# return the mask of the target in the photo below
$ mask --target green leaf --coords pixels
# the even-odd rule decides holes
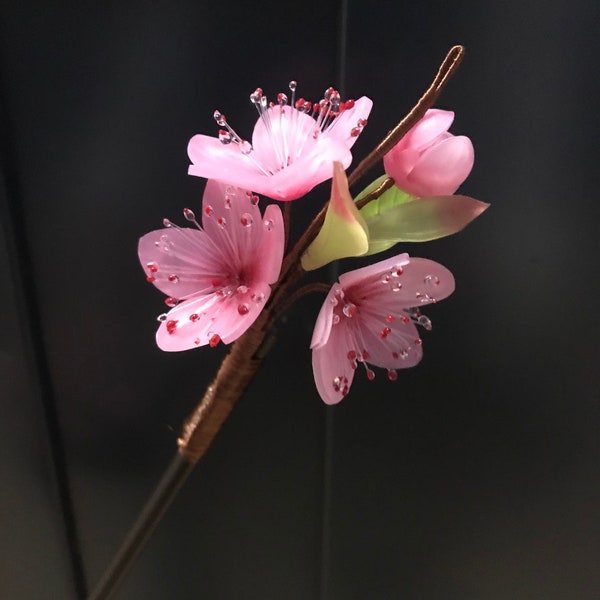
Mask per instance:
[[[361,210],[369,231],[369,249],[365,255],[375,254],[387,249],[399,242],[420,242],[433,240],[453,234],[461,230],[484,211],[490,205],[467,196],[456,195],[414,199],[403,203],[394,203],[387,199],[368,214],[362,212],[377,201],[370,203]],[[379,200],[384,198],[386,191]]]
[[[377,199],[371,201],[366,205],[360,209],[361,215],[366,219],[371,216],[383,213],[395,206],[407,203],[415,200],[415,197],[407,193],[395,186],[387,190]],[[368,186],[355,198],[355,203],[374,191],[388,178],[387,175],[383,175],[374,181]]]

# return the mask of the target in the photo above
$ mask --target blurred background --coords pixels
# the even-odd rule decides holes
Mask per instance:
[[[596,599],[600,597],[600,359],[598,305],[600,253],[598,74],[600,5],[594,0],[411,2],[208,2],[196,1],[46,2],[4,0],[0,15],[1,168],[0,211],[0,597],[4,599],[83,598],[100,576],[175,451],[180,425],[203,393],[225,353],[225,346],[167,355],[154,346],[155,316],[164,311],[163,296],[146,282],[136,256],[137,239],[167,217],[182,223],[181,208],[200,206],[204,181],[187,176],[186,144],[194,133],[217,134],[212,112],[220,108],[239,132],[248,136],[256,117],[247,95],[260,85],[271,97],[296,78],[301,96],[316,99],[329,84],[343,89],[346,97],[370,96],[375,102],[368,126],[354,148],[355,165],[419,98],[451,44],[465,44],[467,56],[437,105],[457,112],[452,132],[471,136],[477,152],[474,170],[460,191],[493,204],[480,219],[456,236],[433,243],[395,248],[439,261],[455,272],[455,295],[427,311],[435,330],[424,334],[424,360],[393,383],[380,373],[372,383],[359,374],[348,398],[336,407],[324,407],[312,382],[309,343],[321,296],[297,304],[279,326],[276,348],[162,522],[117,597],[125,599],[205,598],[214,599]],[[296,236],[328,195],[326,183],[293,208]],[[341,271],[361,263],[340,263]]]

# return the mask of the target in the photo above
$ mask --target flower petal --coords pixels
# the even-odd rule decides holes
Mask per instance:
[[[288,167],[268,177],[257,187],[251,188],[256,192],[277,200],[285,201],[297,199],[305,195],[317,185],[330,178],[332,173],[331,166],[333,162],[340,161],[346,169],[352,161],[352,154],[346,145],[334,138],[319,139],[319,143],[309,154],[303,155]]]
[[[364,285],[380,280],[381,276],[391,269],[397,269],[408,264],[410,259],[408,253],[404,253],[367,266],[344,273],[339,277],[339,281],[343,288],[348,288],[359,284]]]
[[[421,152],[433,143],[438,137],[449,129],[454,119],[455,115],[454,111],[448,111],[440,109],[429,109],[421,120],[409,131],[405,137],[405,143],[419,152]]]
[[[276,204],[272,204],[266,207],[262,224],[263,225],[262,238],[259,254],[261,258],[258,262],[255,277],[259,280],[269,283],[275,283],[279,276],[282,262],[285,243],[285,229],[281,209]]]
[[[161,324],[156,334],[157,345],[164,351],[182,351],[209,344],[213,345],[221,340],[227,344],[238,338],[253,324],[263,308],[271,292],[270,288],[265,282],[254,285],[252,292],[244,294],[234,294],[229,297],[222,297],[215,293],[191,298],[169,311],[166,318]]]
[[[336,161],[334,164],[331,197],[322,227],[318,234],[301,258],[302,267],[307,271],[313,270],[337,259],[364,254],[368,248],[368,231],[363,218],[355,205],[349,192],[348,183],[342,164]]]
[[[413,149],[408,147],[401,147],[398,145],[385,155],[383,161],[385,170],[387,175],[392,178],[399,187],[407,187],[403,185],[407,177],[414,167],[420,157],[420,153]]]
[[[337,302],[335,295],[340,286],[338,284],[334,284],[330,289],[317,317],[310,346],[311,349],[316,349],[325,345],[329,338],[333,321],[333,312],[334,306]]]
[[[451,136],[425,151],[408,176],[405,185],[395,182],[400,187],[411,194],[422,197],[453,194],[468,176],[473,166],[474,160],[474,150],[471,140],[465,136]]]
[[[347,336],[348,330],[343,326],[335,326],[332,331],[327,345],[312,350],[312,365],[315,384],[321,397],[326,404],[335,404],[341,401],[348,392],[353,380],[355,370],[351,367],[352,363],[347,358],[347,348],[352,346]]]
[[[329,137],[334,137],[343,142],[348,148],[352,147],[358,138],[358,135],[352,135],[352,130],[358,126],[362,129],[359,125],[359,121],[367,121],[372,109],[373,103],[370,98],[364,96],[355,101],[354,107],[343,111],[335,120],[332,125],[325,130],[321,136],[321,139]],[[345,164],[345,169],[349,166]]]
[[[232,185],[262,193],[258,188],[265,178],[265,174],[261,171],[259,167],[248,155],[244,155],[236,144],[223,144],[216,138],[203,135],[194,135],[188,145],[188,155],[193,164],[189,166],[188,173],[195,176],[228,182]]]
[[[275,173],[289,166],[303,155],[309,154],[314,148],[317,142],[313,135],[315,128],[315,120],[308,115],[286,105],[284,106],[273,106],[266,110],[263,117],[257,120],[252,134],[253,157],[262,167],[271,173]]]
[[[138,256],[149,280],[164,293],[176,299],[181,299],[205,290],[208,294],[214,290],[209,273],[219,272],[220,257],[204,232],[188,228],[176,228],[172,227],[153,231],[141,237],[138,244]]]

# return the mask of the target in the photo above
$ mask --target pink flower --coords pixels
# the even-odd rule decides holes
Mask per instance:
[[[373,102],[366,97],[341,103],[339,92],[329,88],[320,102],[311,103],[301,99],[295,100],[296,81],[289,84],[291,92],[291,105],[284,93],[277,94],[277,104],[269,103],[259,87],[249,98],[260,114],[252,135],[252,143],[242,139],[230,126],[222,113],[215,111],[214,117],[221,129],[217,138],[197,134],[189,141],[188,154],[193,164],[189,167],[189,174],[202,177],[223,180],[277,200],[294,200],[304,195],[315,186],[331,177],[332,163],[339,160],[346,169],[353,159],[350,150],[367,121]]]
[[[470,173],[474,162],[474,154],[473,145],[467,136],[454,136],[447,131],[454,120],[454,112],[437,109],[429,109],[425,115],[400,141],[384,158],[384,166],[387,175],[394,179],[395,185],[405,192],[420,197],[449,195],[454,193]]]
[[[284,229],[281,211],[277,205],[267,206],[263,220],[257,205],[258,197],[231,185],[208,180],[203,198],[202,227],[198,224],[192,211],[184,209],[185,218],[195,224],[197,228],[180,228],[165,219],[165,228],[145,234],[139,241],[138,254],[148,280],[169,297],[164,302],[173,309],[159,317],[160,325],[156,335],[157,345],[164,351],[180,351],[208,344],[214,346],[221,340],[228,344],[243,334],[258,317],[271,292],[269,284],[276,282],[280,271],[284,246]]]
[[[390,379],[397,380],[397,369],[415,366],[422,358],[421,342],[416,325],[431,329],[431,321],[420,312],[420,307],[447,297],[454,291],[454,279],[450,271],[438,263],[422,258],[411,258],[405,253],[375,264],[343,274],[332,287],[318,315],[311,343],[313,372],[317,389],[326,404],[338,403],[348,392],[359,362],[364,364],[368,378],[372,380],[375,375],[368,364],[386,368]]]

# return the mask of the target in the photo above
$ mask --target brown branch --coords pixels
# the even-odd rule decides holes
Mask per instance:
[[[393,187],[394,183],[394,179],[388,177],[374,190],[370,193],[356,202],[356,207],[359,209],[363,207],[370,202],[380,197],[384,192]]]

